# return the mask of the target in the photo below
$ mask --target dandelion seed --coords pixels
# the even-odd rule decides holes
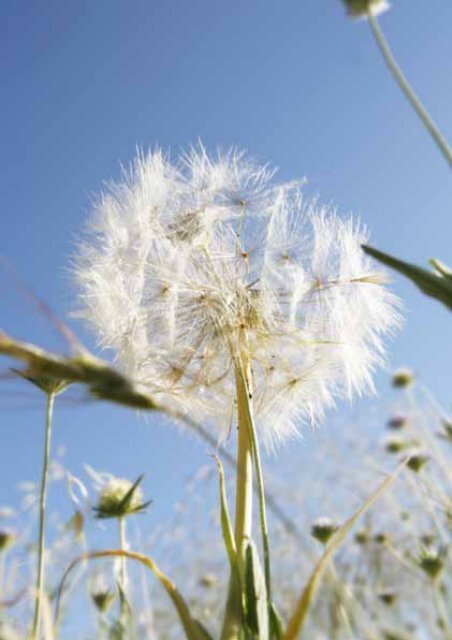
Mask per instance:
[[[337,398],[373,391],[372,373],[384,360],[383,336],[398,325],[397,301],[382,284],[384,278],[359,248],[368,239],[365,229],[350,218],[340,219],[335,211],[303,196],[302,182],[276,183],[272,169],[256,164],[237,149],[211,159],[201,145],[187,154],[174,166],[161,151],[138,156],[120,183],[112,184],[97,203],[85,238],[81,243],[75,262],[75,274],[80,288],[79,313],[97,333],[100,346],[112,350],[127,374],[146,386],[163,408],[168,407],[200,421],[214,423],[224,437],[236,419],[236,369],[238,360],[247,362],[254,408],[262,438],[270,446],[296,433],[303,420],[318,421]]]

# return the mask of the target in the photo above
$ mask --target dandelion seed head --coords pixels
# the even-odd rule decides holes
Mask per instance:
[[[255,412],[264,439],[269,446],[297,433],[303,421],[317,422],[337,398],[373,391],[372,374],[384,361],[383,337],[398,325],[397,301],[384,287],[384,276],[361,250],[360,245],[368,240],[365,228],[349,216],[342,220],[333,209],[305,196],[302,181],[277,183],[274,169],[260,165],[237,149],[211,157],[200,144],[185,154],[174,165],[162,151],[138,155],[118,183],[110,184],[96,204],[85,236],[81,242],[75,260],[75,274],[80,290],[79,313],[97,334],[101,348],[113,350],[118,363],[131,377],[145,385],[162,407],[166,406],[218,427],[220,435],[228,433],[236,418],[234,371],[238,357],[249,363]]]

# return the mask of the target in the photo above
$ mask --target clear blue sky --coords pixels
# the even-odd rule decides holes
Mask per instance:
[[[371,227],[373,245],[421,264],[434,255],[452,264],[451,172],[388,74],[365,23],[347,21],[339,0],[190,0],[102,0],[77,2],[4,0],[0,7],[2,111],[0,249],[29,285],[65,319],[74,303],[67,269],[75,237],[90,209],[90,196],[98,192],[103,180],[119,176],[119,162],[128,163],[137,146],[152,147],[157,143],[176,152],[201,137],[207,147],[241,145],[259,158],[279,166],[282,178],[308,177],[308,191],[337,206],[343,212],[354,211]],[[145,487],[155,500],[151,521],[165,515],[179,495],[183,481],[205,457],[204,446],[155,420],[145,425],[133,413],[104,406],[84,405],[56,410],[55,445],[67,445],[66,462],[77,474],[83,462],[126,476],[148,470]],[[452,139],[452,5],[450,0],[394,0],[395,8],[380,21],[405,71],[448,137]],[[411,366],[450,409],[452,401],[452,367],[451,314],[438,304],[423,298],[412,286],[395,277],[394,290],[406,301],[406,326],[391,345],[391,364]],[[0,505],[17,500],[16,482],[37,479],[42,438],[40,397],[27,388],[25,397],[9,398],[1,391]],[[63,344],[5,271],[0,274],[0,326],[14,335],[62,349]],[[92,347],[92,340],[73,322],[72,327]],[[379,387],[384,396],[388,381],[380,376]]]

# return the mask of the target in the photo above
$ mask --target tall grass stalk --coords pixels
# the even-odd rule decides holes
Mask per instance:
[[[47,493],[51,440],[53,411],[56,393],[53,389],[47,393],[46,416],[45,435],[39,505],[39,525],[38,548],[37,569],[35,589],[35,603],[32,630],[32,636],[33,640],[38,640],[40,626],[45,577],[45,538],[46,516]]]
[[[452,167],[452,150],[444,136],[425,108],[403,73],[396,61],[380,27],[377,19],[370,10],[367,15],[369,24],[377,44],[390,71],[402,91],[432,137],[443,155],[447,161],[450,167]]]

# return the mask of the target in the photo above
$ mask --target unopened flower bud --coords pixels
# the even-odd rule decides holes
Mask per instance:
[[[363,528],[357,531],[355,535],[355,542],[360,545],[367,545],[370,539],[369,531],[367,529]]]
[[[13,544],[16,538],[15,534],[12,530],[8,529],[0,529],[0,554]]]
[[[107,589],[93,592],[90,595],[96,609],[101,613],[106,613],[111,606],[115,598],[115,593]]]
[[[388,420],[387,425],[388,429],[395,430],[399,430],[403,428],[407,423],[407,419],[405,417],[401,416],[393,416]]]
[[[414,379],[414,375],[411,370],[403,368],[397,370],[393,373],[392,380],[392,386],[395,388],[405,388],[409,386],[413,383]]]
[[[378,597],[385,605],[390,606],[394,604],[397,598],[397,595],[395,591],[391,589],[386,589],[378,593]]]
[[[442,431],[438,434],[441,438],[450,442],[452,442],[452,419],[442,419],[441,423],[442,429]]]
[[[424,547],[422,550],[418,560],[419,567],[433,580],[439,577],[445,566],[446,554],[446,550],[443,548]]]
[[[384,444],[385,450],[389,453],[394,454],[399,453],[403,450],[408,446],[407,442],[400,438],[394,437],[386,439]]]
[[[427,463],[430,457],[425,453],[420,451],[416,451],[411,453],[410,452],[407,463],[407,467],[412,471],[416,473],[419,473]]]
[[[386,544],[389,540],[389,536],[388,534],[384,532],[379,532],[381,533],[377,533],[374,537],[374,542],[378,544],[382,545]]]
[[[214,574],[208,573],[204,575],[203,575],[200,580],[200,585],[205,588],[209,588],[213,586],[217,583],[217,578]]]
[[[339,525],[338,525],[328,518],[320,518],[314,522],[311,528],[311,535],[317,540],[323,544],[326,545],[339,528]]]
[[[385,0],[342,0],[346,6],[348,14],[353,18],[366,17],[370,13],[373,15],[377,15],[389,9],[391,4]]]

